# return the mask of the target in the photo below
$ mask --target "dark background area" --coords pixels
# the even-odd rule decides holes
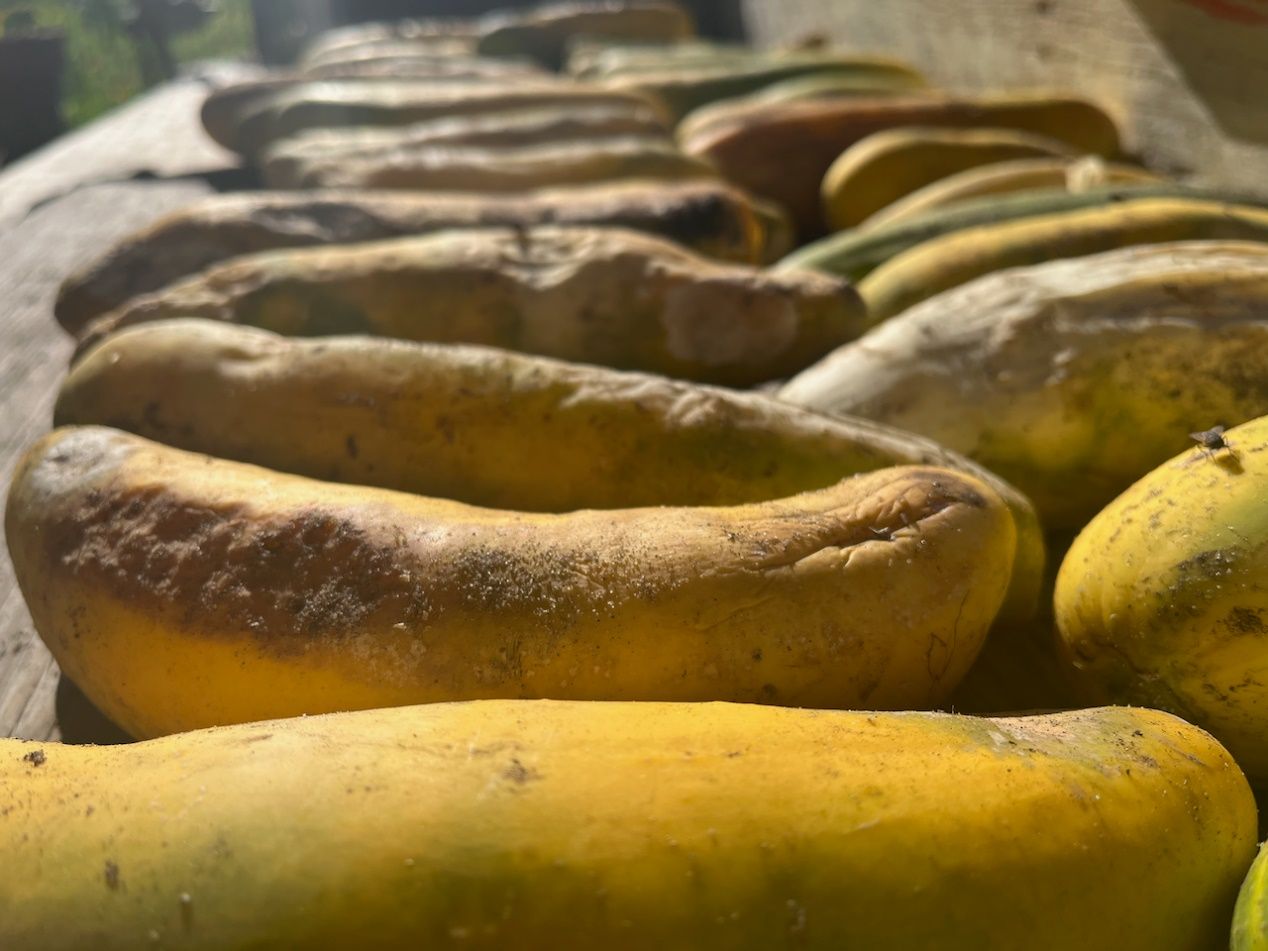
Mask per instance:
[[[291,63],[310,39],[326,27],[374,20],[437,16],[476,16],[493,10],[537,5],[541,0],[145,0],[152,4],[169,4],[181,12],[172,14],[173,29],[160,40],[134,22],[138,0],[0,0],[0,166],[16,159],[72,128],[82,124],[162,81],[183,65],[206,59],[259,59],[276,66]],[[745,34],[739,0],[687,0],[702,35],[723,40],[741,40]]]
[[[253,0],[260,51],[265,62],[280,64],[291,61],[311,36],[325,25],[340,25],[377,20],[389,20],[413,17],[478,16],[498,9],[525,8],[541,5],[544,0]],[[692,11],[701,35],[717,39],[742,40],[745,34],[740,0],[678,0]]]

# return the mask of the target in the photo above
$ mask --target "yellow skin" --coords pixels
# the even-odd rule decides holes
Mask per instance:
[[[821,193],[826,221],[834,232],[851,228],[915,190],[954,173],[995,162],[1032,157],[1075,156],[1076,152],[1071,146],[1045,135],[1003,128],[975,127],[962,129],[915,126],[903,126],[871,134],[848,148],[834,161],[823,178]]]
[[[1016,542],[1012,517],[996,492],[967,474],[924,466],[885,469],[791,498],[728,508],[654,508],[543,514],[487,509],[379,489],[320,482],[172,449],[115,430],[87,427],[59,430],[34,445],[15,474],[5,518],[15,571],[38,630],[63,669],[110,718],[137,737],[262,718],[457,699],[506,698],[733,700],[827,707],[909,708],[936,704],[968,670],[1005,596]]]
[[[1230,947],[1230,951],[1268,951],[1268,849],[1262,846],[1240,890],[1235,910]]]
[[[1069,550],[1058,575],[1054,601],[1062,653],[1087,695],[1168,709],[1209,730],[1227,746],[1255,785],[1268,784],[1268,654],[1263,645],[1268,623],[1268,511],[1264,488],[1268,478],[1268,417],[1261,417],[1225,433],[1229,448],[1213,451],[1194,446],[1148,474],[1115,500],[1085,528]]]
[[[992,473],[928,440],[860,419],[830,418],[757,395],[487,349],[349,337],[303,340],[211,321],[179,320],[140,325],[110,336],[74,367],[62,386],[55,413],[57,425],[103,424],[180,448],[316,478],[386,488],[505,509],[549,511],[658,505],[730,505],[774,499],[832,485],[848,476],[893,465],[928,464],[965,470],[990,484],[1008,504],[1018,529],[1018,543],[1008,601],[1000,615],[1017,622],[1033,617],[1045,550],[1031,502]]]
[[[632,136],[670,140],[667,128],[654,110],[647,106],[607,105],[558,109],[532,109],[506,113],[440,118],[402,127],[346,127],[313,130],[272,144],[258,159],[265,181],[278,188],[296,187],[310,162],[350,161],[431,147],[460,148],[511,148],[542,144],[584,141],[601,137]]]
[[[987,276],[908,310],[794,378],[778,393],[782,399],[819,411],[871,419],[928,436],[1008,479],[1034,503],[1043,526],[1056,538],[1056,551],[1132,481],[1191,444],[1187,434],[1223,420],[1232,424],[1268,412],[1268,326],[1262,306],[1268,298],[1268,244],[1211,241],[1130,248]],[[968,680],[952,698],[955,709],[996,711],[1069,705],[1075,698],[1056,655],[1051,619],[1025,617],[993,634]]]
[[[922,95],[887,96],[784,102],[745,102],[733,106],[719,104],[706,121],[690,117],[677,131],[678,140],[687,152],[712,162],[725,178],[755,195],[782,203],[789,211],[804,241],[820,235],[824,227],[820,187],[827,170],[843,151],[870,134],[901,126],[971,127],[982,126],[1015,129],[1049,136],[1086,153],[1114,155],[1120,146],[1115,123],[1096,105],[1081,99],[1041,93],[963,98],[930,93]]]
[[[530,192],[536,189],[643,179],[674,181],[718,178],[716,170],[706,162],[685,154],[658,133],[654,136],[616,135],[511,147],[466,147],[443,145],[409,145],[356,156],[320,156],[295,163],[293,168],[282,168],[280,175],[265,175],[268,186],[279,188],[375,188],[483,192]]]
[[[908,66],[891,60],[852,56],[830,52],[810,52],[758,57],[745,61],[681,67],[671,64],[601,79],[601,85],[609,88],[642,93],[666,104],[677,121],[710,104],[753,93],[783,80],[810,76],[839,78],[844,85],[880,93],[924,88],[925,84],[921,76]]]
[[[1212,201],[1178,198],[1143,198],[1102,206],[963,229],[922,243],[894,257],[869,273],[858,285],[873,323],[879,323],[921,302],[992,272],[1064,258],[1077,257],[1129,246],[1191,240],[1225,240],[1268,241],[1268,209]]]
[[[894,77],[882,76],[818,74],[784,80],[767,86],[744,98],[752,102],[786,102],[852,96],[873,96],[896,95],[929,88],[927,81],[913,71],[906,82]],[[689,115],[704,117],[704,109],[709,107],[703,107]],[[899,66],[906,64],[894,63]]]
[[[0,740],[0,945],[8,951],[126,951],[147,945],[206,951],[430,948],[577,951],[832,949],[977,951],[1210,951],[1225,942],[1237,888],[1255,852],[1255,803],[1243,777],[1224,750],[1202,731],[1156,711],[1110,708],[996,721],[939,714],[865,714],[726,704],[486,701],[328,715],[206,730],[124,747],[79,747]]]
[[[914,221],[928,212],[961,202],[997,195],[1057,188],[1078,192],[1105,186],[1162,183],[1165,177],[1135,166],[1086,159],[1024,158],[1007,161],[996,161],[947,176],[909,193],[866,218],[862,225],[869,228]]]
[[[466,227],[509,226],[530,227],[549,223],[624,227],[665,237],[707,257],[754,265],[786,254],[788,239],[779,232],[782,218],[736,189],[716,181],[701,179],[679,182],[641,180],[539,190],[527,195],[445,192],[356,191],[282,192],[240,192],[209,196],[125,238],[62,283],[54,309],[57,320],[71,333],[78,335],[90,321],[133,297],[152,292],[236,256],[293,247],[357,243]]]
[[[1268,412],[1268,243],[1196,241],[1134,247],[990,275],[907,310],[793,378],[779,393],[781,399],[818,411],[859,416],[923,434],[1008,479],[1033,501],[1046,529],[1071,536],[1136,479],[1189,445],[1188,434],[1222,421],[1230,425]]]
[[[174,286],[127,303],[89,326],[88,343],[127,325],[179,317],[200,317],[256,326],[297,337],[355,333],[432,342],[481,344],[583,362],[743,387],[792,374],[858,333],[867,321],[854,288],[843,279],[806,271],[778,273],[708,260],[664,239],[618,228],[543,227],[528,229],[467,229],[393,241],[293,250],[237,258]]]

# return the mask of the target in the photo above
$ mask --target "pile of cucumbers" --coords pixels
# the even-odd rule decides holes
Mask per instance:
[[[210,93],[201,115],[208,134],[256,168],[267,190],[211,196],[117,243],[64,282],[53,316],[78,343],[48,434],[29,448],[9,488],[4,529],[23,597],[60,669],[138,743],[100,748],[0,739],[0,948],[946,949],[1149,949],[1268,948],[1268,858],[1252,866],[1259,834],[1255,790],[1268,787],[1268,204],[1172,179],[1135,158],[1120,115],[1069,90],[978,93],[937,88],[913,65],[810,42],[767,51],[697,38],[688,12],[669,0],[602,0],[473,17],[365,24],[321,33],[294,67]]]

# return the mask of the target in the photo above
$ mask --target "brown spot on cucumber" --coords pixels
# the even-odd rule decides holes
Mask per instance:
[[[526,766],[517,758],[512,758],[511,763],[503,773],[504,778],[518,785],[525,785],[530,782],[542,779],[537,770]]]
[[[917,469],[912,472],[913,477],[929,481],[928,500],[929,514],[934,514],[952,504],[961,503],[976,508],[986,508],[987,500],[967,483],[956,478],[955,474],[942,470],[929,470]]]
[[[1237,549],[1214,549],[1200,552],[1176,565],[1176,572],[1182,577],[1190,575],[1197,575],[1204,578],[1217,578],[1227,575],[1232,569],[1237,557]]]
[[[155,433],[161,433],[165,432],[167,428],[160,418],[160,404],[156,401],[148,401],[143,409],[142,418],[145,424]]]
[[[436,428],[440,431],[447,444],[453,444],[455,436],[455,428],[452,419],[447,416],[437,416],[435,424]]]
[[[1257,610],[1249,608],[1234,607],[1225,618],[1225,624],[1230,631],[1238,634],[1258,636],[1265,634],[1268,630]]]
[[[237,504],[220,507],[184,500],[159,487],[92,494],[51,522],[45,536],[50,564],[111,589],[114,595],[160,614],[181,611],[180,621],[187,631],[206,636],[250,630],[265,647],[287,655],[303,648],[306,639],[315,636],[338,637],[358,628],[379,611],[395,620],[410,620],[427,612],[426,596],[400,567],[391,548],[375,544],[360,527],[334,513],[314,509],[269,521]]]
[[[680,201],[663,210],[665,225],[664,233],[681,243],[688,244],[719,234],[730,222],[730,210],[719,195],[694,196],[688,201]]]

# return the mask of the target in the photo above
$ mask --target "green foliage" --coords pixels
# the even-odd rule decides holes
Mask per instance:
[[[153,64],[145,59],[154,55],[128,33],[124,25],[132,5],[118,0],[0,0],[0,21],[13,12],[30,11],[39,27],[60,29],[66,36],[66,65],[63,82],[63,115],[69,127],[79,125],[131,98],[144,88],[143,76],[155,74]],[[212,58],[247,58],[254,54],[253,27],[249,0],[220,0],[218,13],[199,30],[174,36],[171,43],[174,58],[182,64]]]

